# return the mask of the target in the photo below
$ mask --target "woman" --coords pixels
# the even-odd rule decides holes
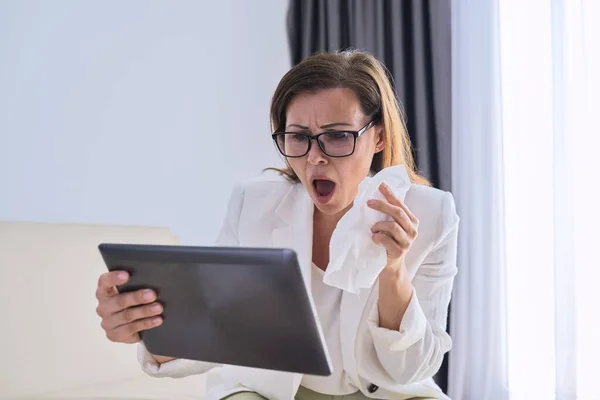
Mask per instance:
[[[358,399],[371,398],[394,399],[424,398],[447,399],[432,380],[452,342],[444,329],[456,265],[458,219],[451,194],[431,188],[415,170],[399,106],[384,68],[370,54],[358,52],[316,54],[293,68],[283,77],[273,97],[271,111],[273,138],[288,167],[280,172],[284,177],[256,179],[238,186],[231,199],[218,244],[230,246],[275,246],[295,248],[311,279],[311,289],[334,367],[334,373],[326,378],[230,366],[219,367],[208,363],[152,356],[140,342],[139,352],[141,365],[149,375],[179,377],[210,371],[207,381],[209,399],[326,399],[337,398]],[[391,216],[391,221],[375,223],[372,240],[386,249],[387,263],[367,296],[358,296],[324,284],[322,278],[329,262],[329,242],[338,221],[352,207],[360,182],[368,176],[392,165],[404,165],[412,184],[403,202],[382,184],[383,199],[369,201],[368,206]],[[119,295],[114,287],[127,281],[127,273],[113,272],[102,275],[98,283],[99,314],[108,337],[115,342],[138,343],[140,331],[160,325],[162,308],[151,290]]]

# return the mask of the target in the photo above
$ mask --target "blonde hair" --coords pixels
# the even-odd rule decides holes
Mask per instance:
[[[374,119],[383,129],[384,141],[385,145],[383,150],[375,154],[371,166],[371,172],[376,173],[384,168],[395,165],[404,165],[413,183],[429,185],[428,181],[418,173],[415,166],[410,139],[407,133],[402,111],[394,93],[387,69],[370,53],[353,50],[329,53],[325,52],[317,53],[307,58],[288,71],[281,80],[273,96],[270,109],[271,129],[275,132],[285,129],[287,106],[299,92],[316,92],[320,90],[334,88],[348,88],[354,91],[358,97],[364,114]],[[298,178],[286,160],[287,168],[275,169],[291,181],[298,182]]]

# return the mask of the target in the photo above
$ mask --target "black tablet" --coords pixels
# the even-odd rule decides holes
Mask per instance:
[[[103,243],[99,245],[100,252],[109,270],[126,270],[131,276],[128,283],[117,288],[121,293],[146,288],[155,290],[164,308],[162,325],[141,333],[141,338],[151,354],[218,363],[325,376],[332,374],[332,366],[324,339],[320,332],[316,311],[311,304],[295,252],[287,249],[206,247],[120,244]]]

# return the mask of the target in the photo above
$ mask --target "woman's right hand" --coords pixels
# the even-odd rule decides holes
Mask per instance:
[[[110,341],[124,343],[136,343],[140,341],[139,332],[153,328],[162,324],[161,314],[163,310],[162,305],[156,301],[157,296],[154,291],[146,289],[125,293],[119,293],[116,286],[126,283],[130,275],[124,271],[111,271],[100,276],[96,293],[98,301],[97,313],[102,319],[101,325]]]

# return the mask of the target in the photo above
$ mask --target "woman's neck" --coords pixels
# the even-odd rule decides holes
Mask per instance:
[[[323,213],[316,208],[313,217],[313,225],[314,229],[320,231],[324,232],[328,232],[330,237],[337,224],[343,215],[345,213],[343,212],[333,215],[328,215]]]

